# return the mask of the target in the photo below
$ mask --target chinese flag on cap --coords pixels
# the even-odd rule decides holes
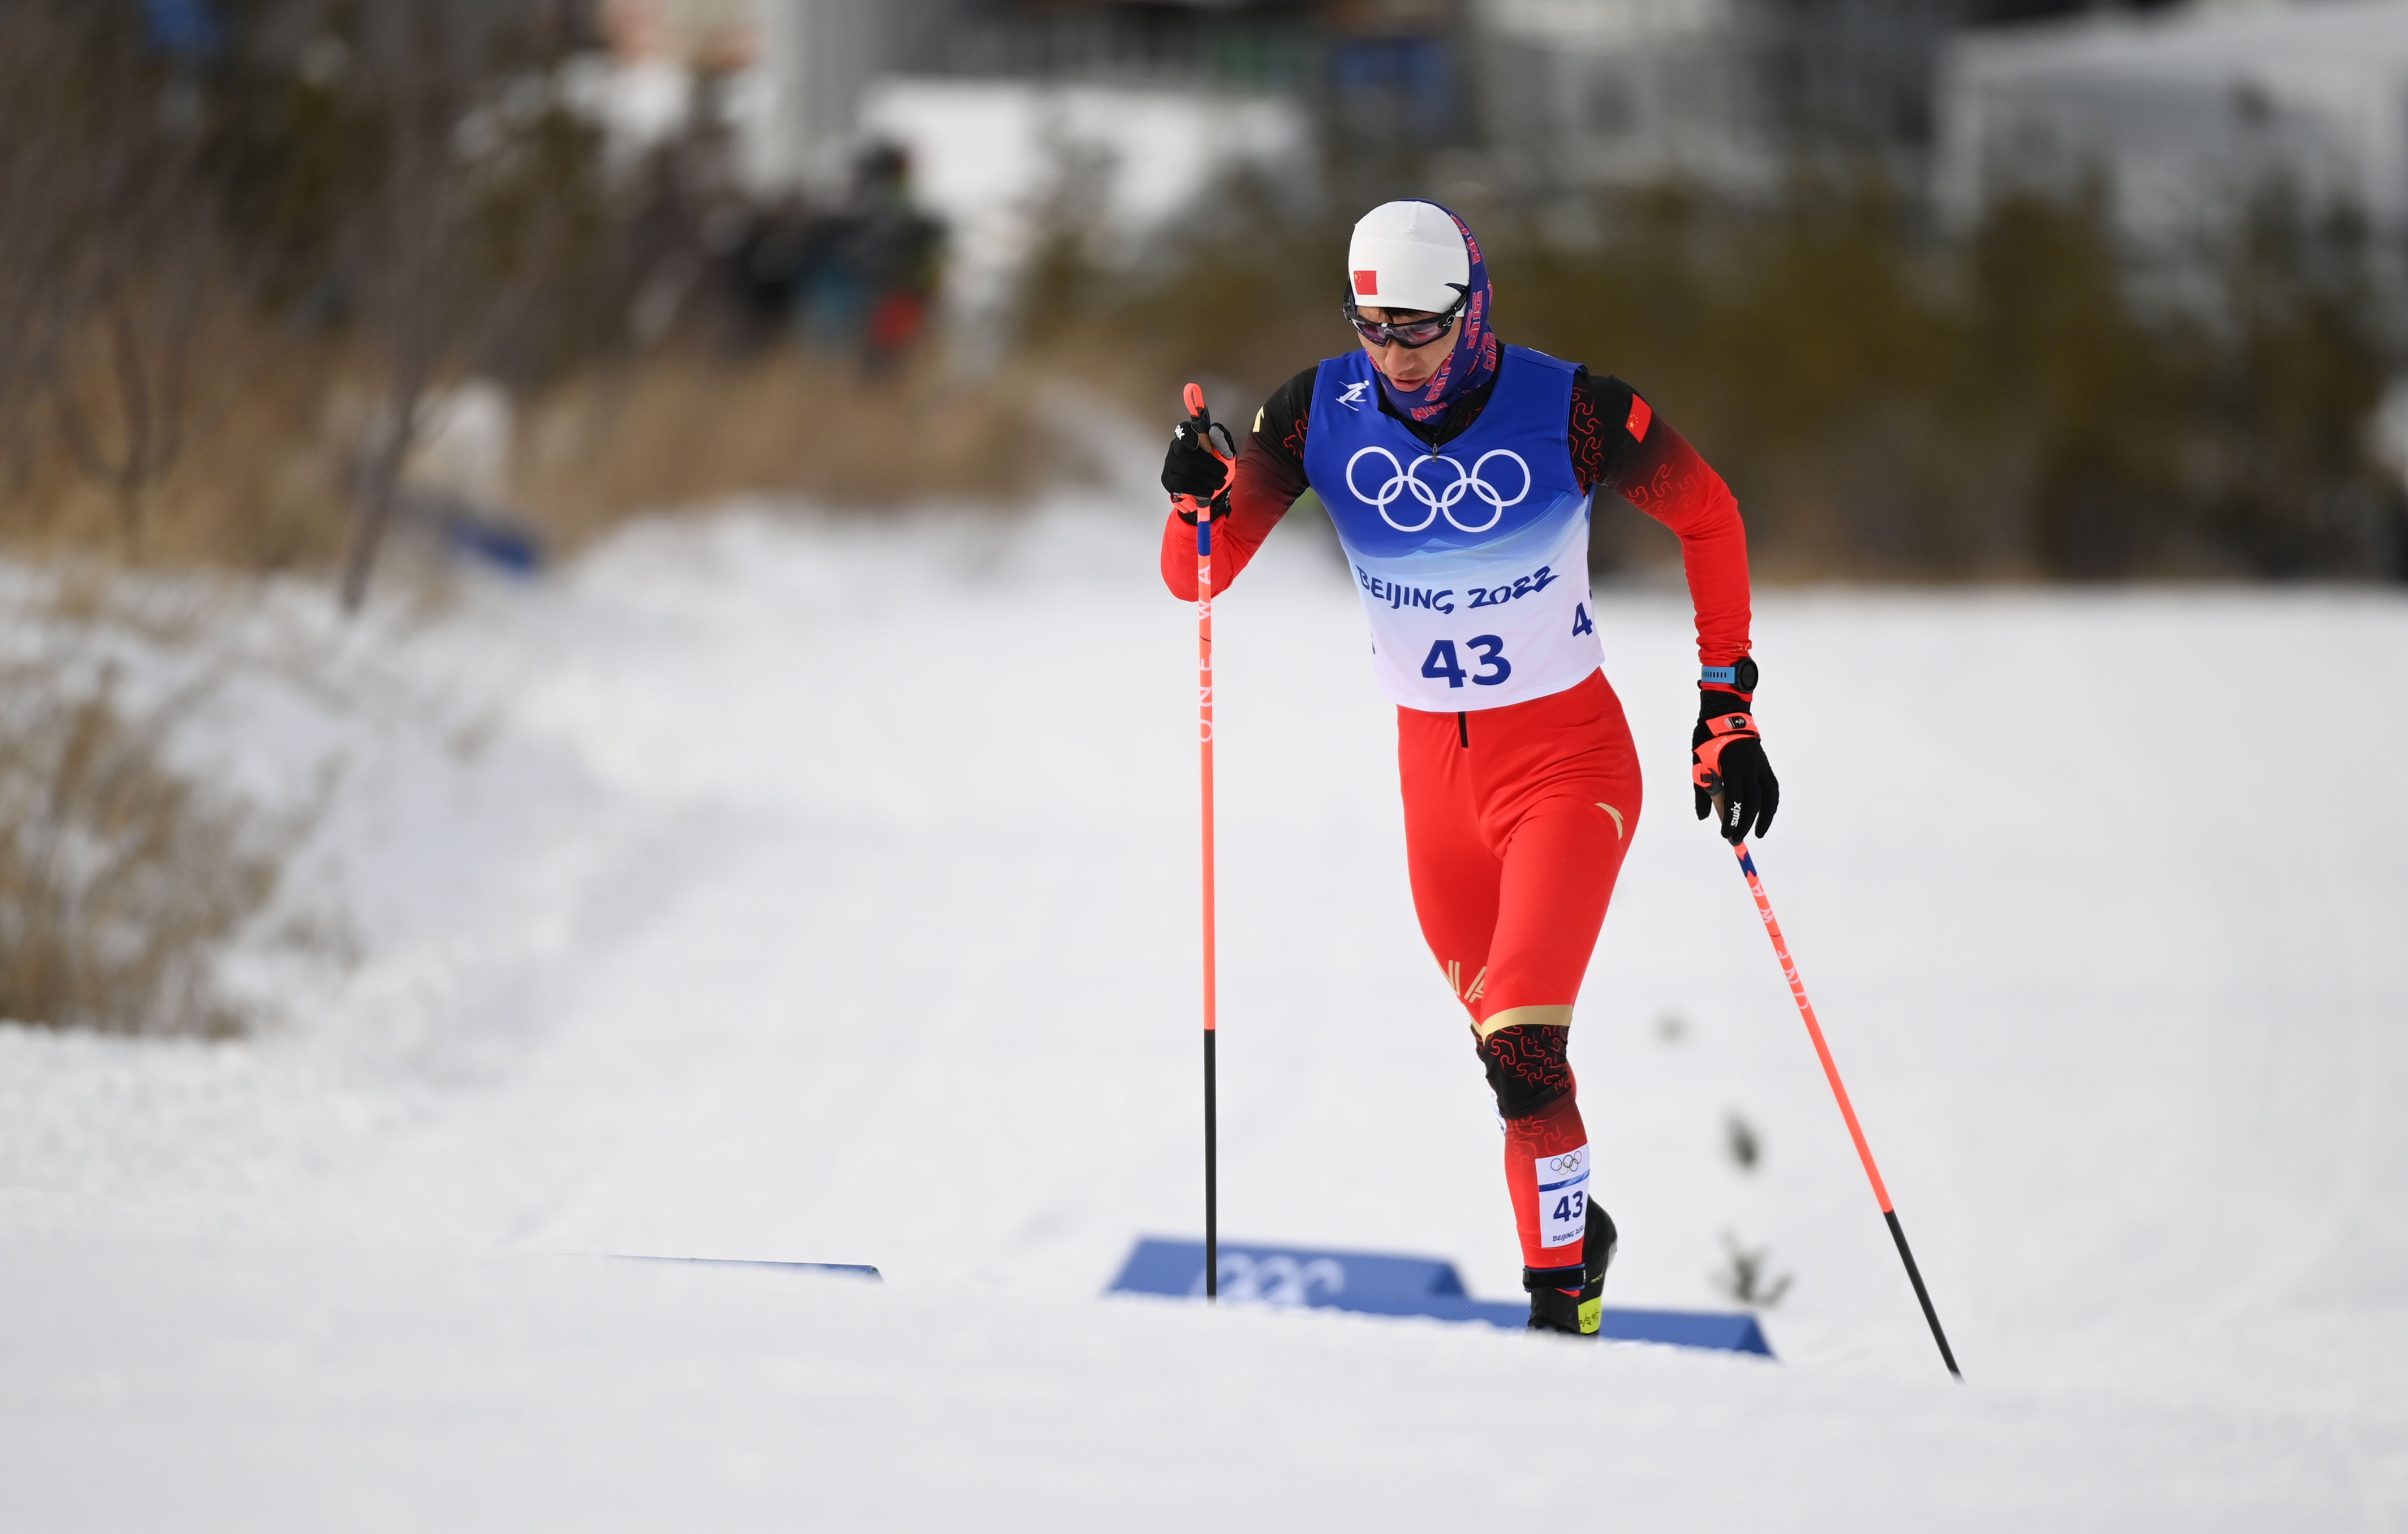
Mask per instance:
[[[1377,270],[1365,269],[1353,271],[1354,282],[1357,296],[1378,296]]]

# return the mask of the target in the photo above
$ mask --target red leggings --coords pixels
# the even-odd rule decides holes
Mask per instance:
[[[1641,777],[1635,751],[1618,699],[1599,671],[1563,692],[1509,706],[1460,714],[1398,710],[1398,753],[1412,895],[1426,942],[1481,1039],[1512,1027],[1566,1027],[1641,810]],[[1539,1164],[1585,1147],[1586,1138],[1570,1091],[1507,1125],[1507,1178],[1529,1269],[1561,1269],[1580,1262],[1579,1237],[1541,1205]]]

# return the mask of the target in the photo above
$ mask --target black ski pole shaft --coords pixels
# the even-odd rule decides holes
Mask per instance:
[[[1863,1131],[1751,856],[1743,842],[1732,847],[1836,1100],[1942,1360],[1952,1376],[1961,1380],[1962,1376]]]
[[[1217,1154],[1216,1133],[1216,1072],[1215,1051],[1217,1030],[1208,1027],[1203,1035],[1204,1063],[1205,1218],[1207,1257],[1206,1288],[1208,1301],[1217,1297]]]

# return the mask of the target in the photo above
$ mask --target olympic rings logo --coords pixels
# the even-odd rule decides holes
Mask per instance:
[[[1584,1162],[1584,1153],[1575,1152],[1554,1157],[1547,1164],[1549,1169],[1557,1172],[1563,1172],[1580,1169]]]
[[[1361,448],[1350,457],[1346,471],[1346,484],[1358,500],[1376,509],[1390,527],[1406,534],[1424,531],[1442,513],[1453,527],[1464,533],[1481,533],[1496,526],[1505,509],[1525,500],[1533,487],[1533,477],[1526,461],[1512,450],[1497,449],[1483,453],[1468,469],[1459,460],[1418,456],[1409,469],[1386,448],[1376,444]],[[1509,498],[1483,477],[1487,463],[1499,458],[1510,460],[1523,473],[1524,484]],[[1355,480],[1356,467],[1365,457],[1375,454],[1386,459],[1392,474],[1373,494],[1366,494]],[[1453,483],[1434,488],[1417,479],[1419,467],[1433,461],[1454,467],[1458,477]],[[1408,525],[1391,514],[1389,508],[1408,493],[1427,509],[1421,521]],[[1454,511],[1469,495],[1488,505],[1491,515],[1477,526],[1464,523]]]
[[[1234,1303],[1257,1302],[1279,1308],[1297,1308],[1311,1305],[1315,1289],[1330,1297],[1343,1292],[1346,1286],[1343,1265],[1326,1256],[1305,1260],[1281,1252],[1255,1256],[1240,1252],[1224,1252],[1219,1254],[1218,1291],[1222,1299]],[[1204,1288],[1204,1275],[1199,1271],[1188,1293],[1201,1296]]]

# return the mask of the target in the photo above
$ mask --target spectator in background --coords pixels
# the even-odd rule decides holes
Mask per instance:
[[[738,251],[735,276],[745,309],[767,335],[773,327],[791,324],[813,349],[857,353],[865,377],[881,375],[906,354],[923,332],[937,283],[942,226],[914,208],[910,197],[908,155],[895,145],[876,144],[860,154],[843,208],[834,213],[811,209],[797,197],[757,211]]]
[[[868,148],[858,159],[847,208],[840,216],[826,270],[841,271],[852,303],[849,339],[857,347],[866,376],[881,374],[911,347],[922,332],[936,286],[941,226],[911,205],[909,183],[909,157],[900,147],[879,143]]]

